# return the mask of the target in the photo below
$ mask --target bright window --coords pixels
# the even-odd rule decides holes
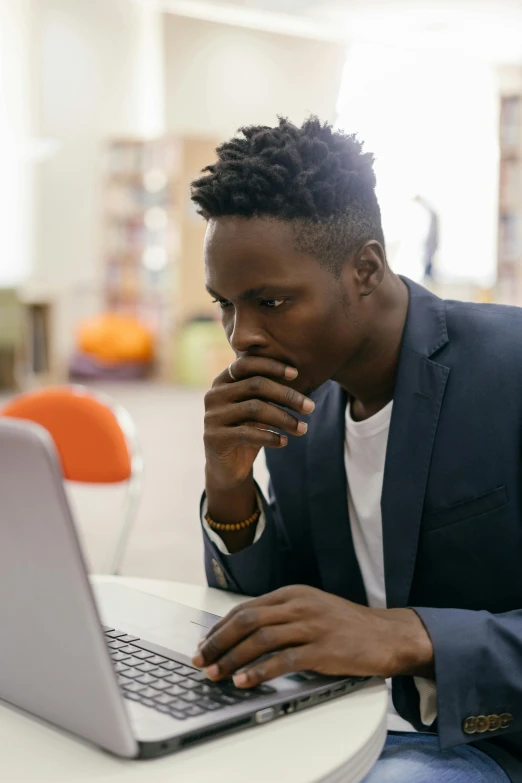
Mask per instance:
[[[453,52],[401,48],[361,42],[350,49],[344,71],[338,104],[337,126],[349,132],[357,132],[366,149],[376,154],[377,193],[381,206],[390,262],[397,272],[422,280],[422,250],[426,227],[426,213],[413,199],[419,195],[432,205],[439,219],[440,241],[436,265],[437,277],[441,282],[469,282],[485,286],[491,285],[496,278],[498,175],[498,100],[490,67],[487,63],[461,57]]]

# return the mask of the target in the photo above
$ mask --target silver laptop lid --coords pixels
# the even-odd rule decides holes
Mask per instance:
[[[0,418],[0,698],[16,706],[78,735],[121,756],[134,758],[138,750],[110,661],[64,489],[61,472],[54,445],[46,430],[29,422]]]

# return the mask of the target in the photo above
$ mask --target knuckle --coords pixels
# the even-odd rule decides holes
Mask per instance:
[[[258,400],[247,400],[247,411],[249,415],[253,418],[259,416],[262,410],[262,403]]]
[[[257,631],[255,635],[256,639],[255,640],[261,648],[269,648],[272,646],[274,639],[274,635],[272,630],[266,627],[262,627]]]
[[[215,401],[216,395],[216,388],[214,387],[207,391],[204,397],[204,401],[205,409],[207,410],[212,407]]]
[[[220,433],[223,434],[223,428],[219,428],[216,421],[213,417],[209,417],[204,419],[204,425],[203,436],[204,442],[212,442]]]
[[[256,624],[257,616],[257,612],[255,609],[247,608],[242,611],[238,612],[236,620],[239,630],[246,633],[250,632]]]
[[[295,585],[289,585],[278,589],[274,594],[280,597],[284,600],[291,599],[295,594]]]
[[[205,419],[203,434],[203,439],[205,443],[213,441],[215,437],[218,430],[214,425],[214,423],[210,420]]]
[[[298,666],[298,660],[297,662],[298,655],[296,649],[289,647],[282,651],[281,656],[282,662],[284,667],[290,671],[297,670]]]
[[[241,609],[241,605],[240,605],[233,607],[226,616],[226,619],[230,621],[231,620],[236,618],[238,613]]]
[[[255,376],[250,378],[248,384],[248,388],[249,392],[256,394],[262,392],[265,386],[266,382],[264,378],[260,376]]]
[[[219,664],[220,672],[225,675],[230,672],[234,672],[239,666],[239,662],[236,655],[232,652],[228,652],[228,653],[220,658]]]
[[[263,671],[261,666],[253,666],[255,667],[250,667],[246,673],[248,679],[248,683],[251,687],[263,681],[264,677],[263,676]]]
[[[204,656],[207,660],[209,659],[213,659],[219,655],[220,651],[220,647],[218,641],[214,637],[210,637],[207,641],[204,648]]]
[[[214,432],[210,433],[205,433],[203,437],[203,444],[207,455],[218,456],[221,452],[223,445],[220,441],[216,436]]]
[[[233,430],[235,437],[235,441],[241,444],[250,444],[252,440],[253,436],[253,432],[251,428],[246,425],[245,426],[234,428]]]
[[[292,602],[292,608],[296,616],[301,617],[306,614],[309,614],[310,606],[309,602],[302,598],[296,597]]]
[[[206,430],[212,425],[214,417],[214,415],[212,411],[207,410],[205,413],[204,418],[204,426],[205,430]]]
[[[284,429],[288,431],[297,429],[298,421],[290,414],[284,411],[283,415]]]
[[[301,396],[298,392],[293,389],[287,387],[285,394],[285,403],[289,408],[297,404],[301,398]]]

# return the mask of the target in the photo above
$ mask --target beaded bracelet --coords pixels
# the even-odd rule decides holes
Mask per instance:
[[[205,519],[209,526],[216,531],[229,532],[235,532],[246,528],[257,522],[261,514],[260,509],[257,509],[249,518],[239,523],[231,524],[224,524],[216,522],[212,519],[208,513],[205,515]]]

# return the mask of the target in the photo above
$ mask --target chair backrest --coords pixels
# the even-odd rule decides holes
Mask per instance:
[[[13,399],[0,411],[1,415],[33,421],[48,430],[54,440],[61,463],[64,476],[67,480],[86,483],[115,483],[131,479],[133,454],[116,412],[109,404],[109,399],[78,386],[60,386],[41,389],[22,394]]]

